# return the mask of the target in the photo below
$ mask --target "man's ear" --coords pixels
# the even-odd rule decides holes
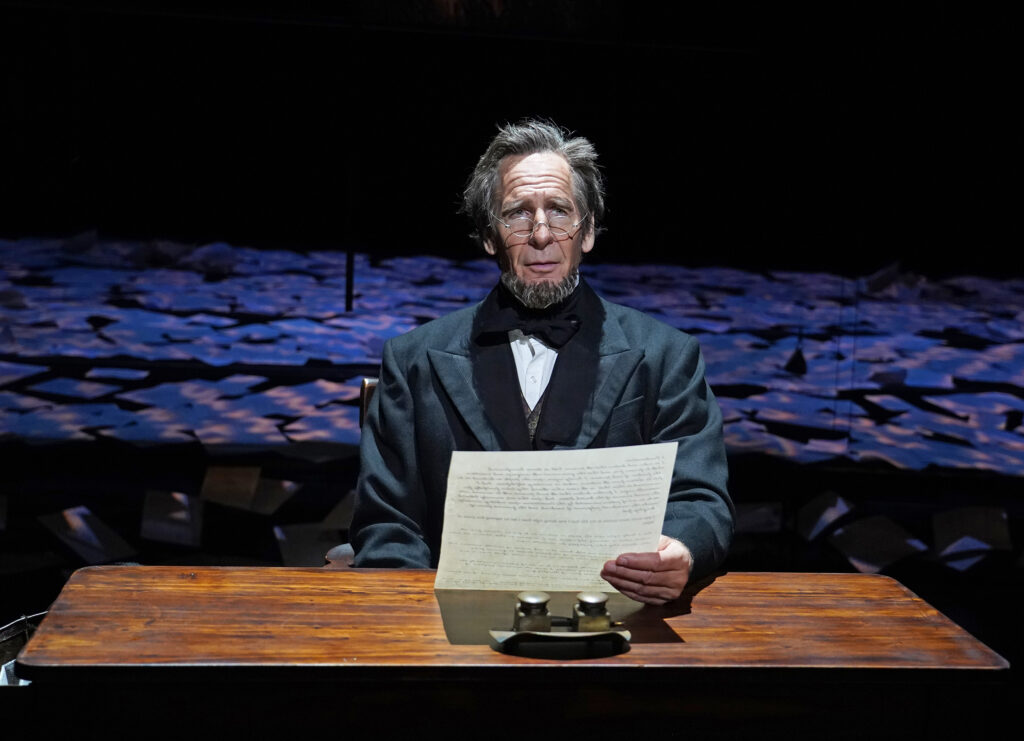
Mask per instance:
[[[485,250],[489,255],[494,256],[497,254],[497,250],[492,239],[488,238],[483,240],[483,245]]]
[[[589,233],[584,238],[581,244],[581,249],[582,253],[588,253],[593,249],[596,238],[596,230],[592,215],[590,218],[590,226]]]

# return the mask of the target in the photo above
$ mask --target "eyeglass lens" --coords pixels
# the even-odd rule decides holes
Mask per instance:
[[[510,230],[513,235],[519,237],[528,237],[532,235],[537,225],[544,223],[552,234],[559,237],[566,236],[570,229],[576,225],[570,216],[563,214],[549,215],[546,222],[535,223],[531,218],[525,217],[515,218],[509,221]]]

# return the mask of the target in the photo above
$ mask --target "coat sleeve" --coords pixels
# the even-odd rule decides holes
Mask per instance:
[[[677,441],[678,448],[663,529],[664,534],[682,541],[690,550],[694,559],[692,578],[700,578],[715,570],[725,558],[733,535],[734,507],[727,490],[728,470],[722,428],[722,413],[705,378],[704,362],[696,338],[684,335],[685,341],[681,349],[676,341],[660,359],[661,369],[653,376],[660,379],[660,388],[654,391],[657,401],[651,424],[650,443]]]
[[[422,531],[426,507],[424,488],[417,463],[414,429],[416,407],[406,370],[397,358],[390,340],[384,347],[378,385],[370,404],[362,432],[360,447],[360,473],[356,490],[356,501],[350,532],[355,557],[352,565],[361,567],[429,568],[431,559],[429,548]]]

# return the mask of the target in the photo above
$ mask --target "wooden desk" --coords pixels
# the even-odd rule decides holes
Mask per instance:
[[[854,574],[730,573],[670,606],[643,609],[627,621],[634,638],[628,653],[606,658],[558,661],[503,655],[483,645],[450,645],[445,636],[430,571],[342,571],[284,568],[94,567],[75,572],[17,662],[19,675],[30,680],[39,702],[68,704],[74,696],[78,732],[92,728],[108,733],[112,723],[182,732],[190,720],[209,730],[289,733],[309,726],[377,732],[419,733],[426,722],[488,729],[490,735],[516,734],[516,719],[532,718],[551,730],[714,731],[746,725],[762,736],[778,733],[853,737],[869,730],[875,735],[924,736],[962,721],[975,733],[1002,704],[1007,662],[889,577]]]

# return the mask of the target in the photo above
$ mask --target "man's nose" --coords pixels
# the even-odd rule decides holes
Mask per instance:
[[[534,215],[534,230],[530,240],[532,245],[538,248],[543,248],[553,240],[553,237],[547,223],[547,218],[543,210],[539,210]]]

